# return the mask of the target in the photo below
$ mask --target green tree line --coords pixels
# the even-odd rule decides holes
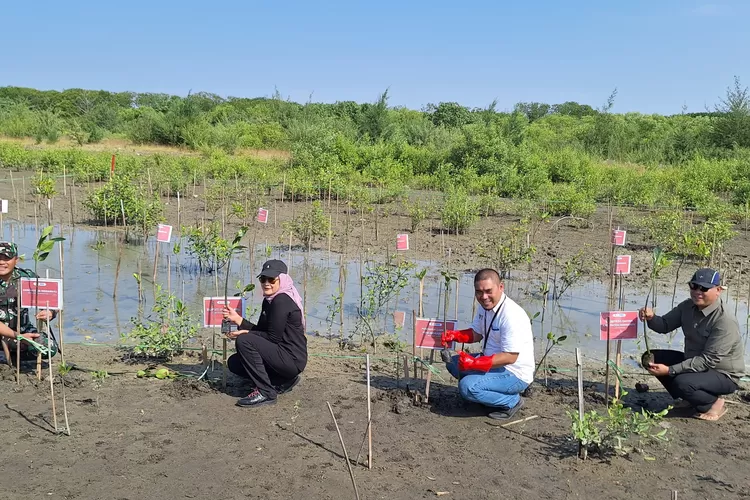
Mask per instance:
[[[202,152],[207,165],[199,167],[186,160],[152,159],[148,162],[176,164],[171,169],[182,172],[178,184],[194,182],[198,172],[257,171],[257,166],[237,166],[245,160],[231,158],[240,149],[279,149],[291,152],[289,163],[275,168],[297,195],[311,197],[345,186],[363,186],[374,189],[382,199],[395,198],[406,186],[496,196],[563,200],[570,206],[606,201],[625,203],[698,207],[729,201],[739,206],[750,202],[750,94],[737,78],[711,111],[664,115],[612,112],[616,91],[598,108],[574,102],[555,104],[519,103],[510,111],[498,111],[494,102],[483,108],[469,108],[454,102],[429,104],[419,111],[390,105],[387,90],[372,102],[298,103],[283,99],[278,92],[270,98],[225,98],[201,91],[184,97],[162,94],[81,90],[47,91],[15,87],[0,87],[0,135],[35,138],[38,143],[55,142],[66,135],[80,144],[100,141],[106,137],[124,138],[138,144],[157,144],[184,147]],[[0,164],[13,167],[54,169],[53,153],[30,153],[7,147],[0,154]],[[89,158],[82,162],[90,169],[107,171]],[[148,167],[137,167],[137,174]]]

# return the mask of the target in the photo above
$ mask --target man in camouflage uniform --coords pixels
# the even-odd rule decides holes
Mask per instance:
[[[33,278],[37,276],[32,271],[16,267],[18,260],[18,249],[14,243],[6,242],[0,242],[0,337],[7,342],[12,358],[15,352],[18,321],[18,308],[17,299],[20,286],[20,278]],[[21,309],[20,326],[21,336],[28,338],[41,345],[48,346],[50,343],[45,333],[39,333],[34,324],[30,321],[28,308]],[[27,342],[21,341],[21,361],[36,360],[38,352],[37,348]],[[54,311],[42,310],[36,314],[36,320],[51,321],[56,315]],[[53,340],[52,345],[52,356],[57,353],[57,345]]]

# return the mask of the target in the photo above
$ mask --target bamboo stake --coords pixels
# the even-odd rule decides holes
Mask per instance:
[[[367,373],[367,403],[368,425],[368,469],[372,469],[372,432],[371,399],[370,370],[370,361],[369,354],[366,355]]]
[[[575,348],[577,376],[578,400],[578,412],[580,421],[583,421],[584,417],[584,406],[583,383],[583,372],[581,359],[580,348]],[[578,446],[578,454],[579,458],[585,460],[587,456],[587,450],[580,440]]]
[[[356,460],[354,462],[355,464],[359,464],[359,459],[364,448],[364,445],[367,439],[371,423],[368,420],[368,424],[365,430],[357,456]]]
[[[608,405],[609,401],[609,375],[610,369],[609,365],[611,348],[610,350],[610,319],[608,314],[607,319],[607,331],[606,350],[605,373],[605,405]]]
[[[56,403],[54,393],[54,377],[53,373],[52,352],[51,343],[49,329],[49,325],[47,322],[47,342],[48,364],[49,373],[50,381],[51,401],[53,417],[53,421],[56,433],[60,432],[59,431],[57,420],[56,409]],[[49,310],[49,301],[46,304],[46,309]]]
[[[347,466],[352,483],[354,488],[356,499],[359,500],[360,498],[358,490],[351,465],[345,446],[344,440],[339,428],[335,415],[329,402],[327,402],[327,405],[333,420],[344,454]]]
[[[21,360],[20,351],[20,343],[21,329],[20,325],[21,321],[21,292],[19,288],[17,291],[17,314],[16,347],[16,373],[17,385],[21,386],[20,385],[20,358]],[[18,285],[20,288],[20,280]]]

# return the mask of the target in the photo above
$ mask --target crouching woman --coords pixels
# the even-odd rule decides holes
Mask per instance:
[[[258,277],[264,297],[260,317],[257,324],[252,323],[230,308],[224,307],[224,317],[238,325],[238,330],[229,334],[231,338],[235,338],[237,352],[228,358],[227,365],[232,372],[251,381],[255,388],[249,395],[238,400],[237,405],[243,407],[255,407],[275,403],[277,395],[290,391],[299,381],[299,376],[306,366],[307,360],[307,344],[301,298],[291,278],[287,273],[287,265],[281,260],[269,260],[263,264],[262,270]]]

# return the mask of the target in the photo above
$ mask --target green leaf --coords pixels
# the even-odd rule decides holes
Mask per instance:
[[[567,339],[567,335],[563,335],[559,337],[558,337],[556,341],[558,343],[560,343],[566,340]]]

